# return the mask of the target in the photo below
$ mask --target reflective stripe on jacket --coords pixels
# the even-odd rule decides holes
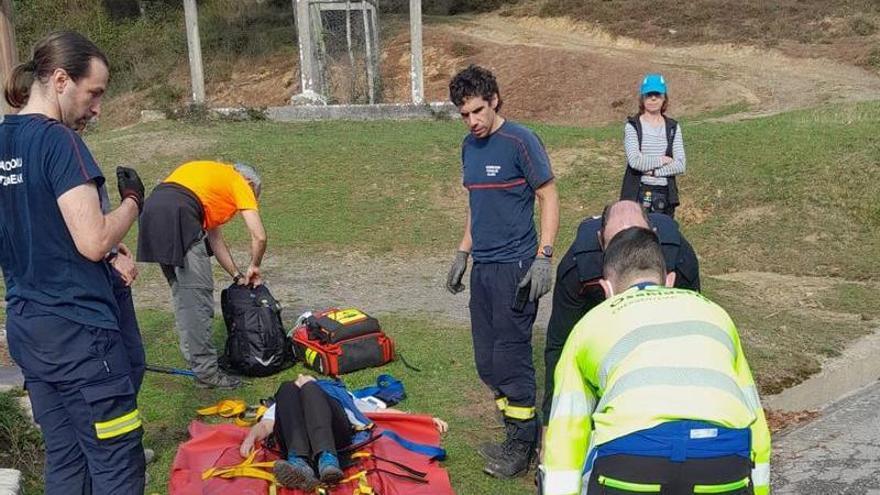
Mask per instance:
[[[770,435],[753,378],[743,352],[735,325],[724,310],[698,293],[681,289],[650,286],[643,289],[634,287],[607,300],[587,314],[574,328],[567,341],[556,369],[553,404],[543,451],[544,493],[548,495],[578,494],[589,477],[591,466],[587,459],[594,446],[670,421],[686,419],[705,421],[729,428],[751,428],[751,455],[755,466],[752,475],[756,495],[769,494]]]

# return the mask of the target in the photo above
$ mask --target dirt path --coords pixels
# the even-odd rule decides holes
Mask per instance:
[[[375,314],[394,312],[427,314],[451,323],[467,326],[469,319],[467,303],[469,296],[467,291],[453,296],[445,290],[444,285],[450,259],[439,256],[416,258],[406,258],[357,254],[323,253],[319,256],[267,255],[262,266],[267,282],[276,298],[284,304],[284,323],[291,323],[303,310],[337,306],[355,306]],[[159,271],[151,266],[143,265],[142,275],[135,290],[135,298],[137,306],[171,310],[170,293]],[[539,313],[538,326],[545,327],[549,315],[550,300],[548,295]],[[225,277],[217,273],[216,294],[228,283]],[[236,259],[246,259],[246,255],[239,253]],[[215,296],[217,307],[219,312],[219,296]]]
[[[484,62],[500,73],[509,106],[507,110],[526,118],[576,123],[612,120],[633,111],[635,88],[641,75],[648,71],[661,71],[668,76],[675,113],[696,114],[734,105],[751,109],[738,112],[733,119],[766,115],[827,102],[859,101],[880,98],[880,77],[866,70],[827,59],[794,58],[779,51],[727,45],[707,45],[673,48],[664,48],[625,38],[615,38],[586,25],[563,19],[522,18],[482,15],[455,17],[453,21],[429,26],[427,44],[466,43],[480,48],[462,61]]]

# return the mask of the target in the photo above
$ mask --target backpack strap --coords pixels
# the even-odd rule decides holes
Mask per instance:
[[[673,144],[675,139],[678,126],[677,121],[664,115],[665,125],[666,128],[667,144],[666,156],[673,158]],[[640,144],[641,142],[641,136],[640,138]]]
[[[636,132],[639,146],[639,150],[641,151],[643,132],[640,118],[637,114],[636,116],[631,116],[627,117],[627,123],[633,127]]]

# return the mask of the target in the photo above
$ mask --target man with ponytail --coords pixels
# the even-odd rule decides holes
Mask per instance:
[[[6,325],[10,354],[22,370],[36,420],[41,428],[46,450],[45,494],[111,493],[142,494],[144,489],[144,455],[141,443],[142,430],[129,354],[120,331],[120,316],[113,290],[110,265],[106,261],[137,218],[143,204],[144,186],[134,169],[117,168],[117,182],[122,204],[110,212],[106,194],[100,194],[106,180],[78,133],[98,114],[109,76],[109,64],[105,55],[88,39],[74,32],[55,32],[36,43],[32,59],[16,67],[5,85],[5,99],[19,113],[6,116],[0,126],[0,209],[0,261],[6,286]]]

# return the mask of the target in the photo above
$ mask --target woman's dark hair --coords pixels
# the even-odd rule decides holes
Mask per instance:
[[[472,64],[454,76],[449,85],[450,99],[456,106],[460,106],[464,104],[465,99],[475,97],[481,97],[487,102],[491,102],[492,98],[497,95],[497,105],[494,111],[499,111],[502,106],[502,101],[497,81],[491,71],[482,67]]]
[[[89,74],[91,59],[96,58],[105,64],[109,68],[109,63],[106,56],[97,46],[84,36],[72,31],[58,31],[49,34],[34,45],[32,59],[15,67],[5,85],[5,98],[9,105],[15,108],[21,108],[28,102],[31,86],[36,79],[42,82],[47,81],[54,71],[59,68],[65,70],[75,83]]]
[[[668,107],[669,101],[669,97],[668,93],[663,95],[664,97],[664,101],[661,107],[660,111],[661,115],[665,115]],[[639,107],[638,111],[637,116],[641,115],[645,113],[645,107],[644,103],[645,99],[645,95],[640,95],[639,100]]]

